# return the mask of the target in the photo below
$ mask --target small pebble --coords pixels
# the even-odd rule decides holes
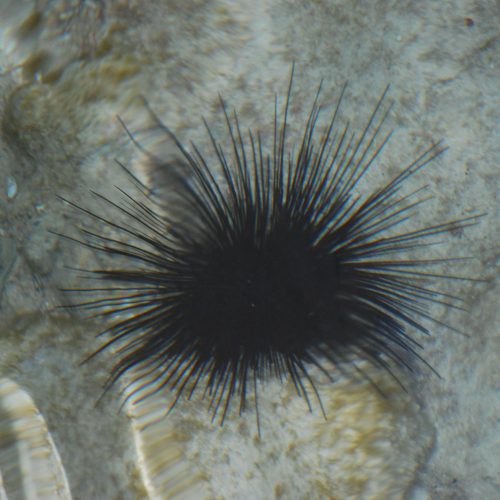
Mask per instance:
[[[7,179],[7,198],[10,200],[14,199],[17,193],[17,184],[15,180],[12,176],[8,176]]]

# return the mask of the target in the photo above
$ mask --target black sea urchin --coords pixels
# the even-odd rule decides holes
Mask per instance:
[[[309,369],[314,365],[332,379],[332,369],[360,357],[394,374],[393,367],[414,370],[414,360],[425,363],[411,332],[429,333],[423,323],[435,320],[426,313],[426,304],[435,303],[453,307],[458,299],[428,287],[425,282],[453,277],[424,271],[424,267],[443,261],[407,257],[415,250],[428,245],[431,237],[475,223],[475,217],[404,231],[397,229],[422,200],[422,187],[403,195],[401,187],[443,150],[438,144],[432,145],[387,184],[364,197],[355,197],[354,190],[390,138],[380,131],[390,107],[385,105],[385,92],[359,135],[337,125],[342,94],[325,131],[316,131],[321,108],[318,91],[298,145],[290,149],[287,138],[292,84],[291,78],[282,117],[275,99],[273,148],[267,153],[260,133],[243,133],[236,114],[229,114],[221,99],[231,149],[226,153],[205,122],[212,150],[206,154],[193,144],[189,152],[166,126],[162,128],[178,149],[183,167],[164,166],[173,187],[166,210],[144,191],[136,197],[120,190],[121,201],[114,202],[100,195],[116,218],[78,207],[102,225],[122,235],[110,237],[101,232],[84,230],[83,244],[111,256],[120,256],[128,267],[90,270],[91,277],[113,285],[78,291],[104,295],[77,306],[92,309],[113,321],[103,333],[108,339],[98,352],[115,345],[117,361],[111,372],[108,387],[127,372],[135,383],[132,395],[138,400],[164,389],[175,392],[173,407],[183,392],[190,396],[201,386],[209,399],[214,419],[221,410],[221,424],[235,395],[243,411],[249,390],[257,396],[257,385],[270,377],[291,380],[310,408],[309,389],[321,402]]]

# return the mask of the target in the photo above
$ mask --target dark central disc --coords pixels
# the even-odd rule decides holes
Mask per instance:
[[[336,286],[336,267],[331,256],[322,256],[306,237],[296,235],[270,234],[259,244],[243,241],[214,249],[201,260],[202,264],[194,268],[192,287],[186,295],[185,310],[193,334],[206,347],[212,346],[213,355],[236,356],[242,353],[256,355],[274,352],[300,354],[307,348],[317,343],[320,338],[319,311],[332,304]]]

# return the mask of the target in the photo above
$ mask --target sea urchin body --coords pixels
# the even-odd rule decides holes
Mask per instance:
[[[214,416],[224,419],[234,396],[239,399],[240,412],[244,409],[249,390],[257,396],[257,386],[270,377],[290,379],[310,407],[310,390],[322,403],[309,370],[313,365],[331,379],[335,367],[341,367],[358,356],[394,374],[394,368],[414,369],[414,361],[424,362],[413,332],[429,333],[425,323],[434,319],[425,311],[430,302],[455,307],[458,299],[433,289],[425,281],[451,278],[422,269],[437,262],[407,256],[430,243],[430,239],[451,229],[475,223],[474,217],[410,230],[398,230],[416,206],[423,202],[421,187],[403,195],[402,185],[443,150],[434,144],[384,186],[359,199],[353,192],[390,137],[380,132],[388,112],[384,93],[363,130],[357,135],[338,123],[341,96],[325,131],[317,131],[321,108],[317,92],[298,147],[288,146],[288,124],[292,86],[291,82],[282,114],[275,103],[273,147],[268,152],[259,133],[243,133],[236,114],[230,114],[222,103],[231,149],[227,153],[205,123],[212,149],[206,154],[193,144],[190,152],[166,126],[162,128],[178,150],[183,168],[165,166],[173,188],[166,208],[142,192],[138,198],[121,191],[121,202],[103,198],[117,219],[78,207],[102,225],[120,233],[124,238],[109,237],[102,232],[84,229],[81,243],[112,256],[120,256],[128,267],[89,270],[93,278],[112,285],[79,291],[103,296],[78,304],[112,320],[103,333],[108,339],[98,352],[114,344],[116,360],[109,381],[110,385],[127,372],[136,383],[132,396],[139,400],[164,389],[175,394],[173,406],[181,395],[204,389]]]

